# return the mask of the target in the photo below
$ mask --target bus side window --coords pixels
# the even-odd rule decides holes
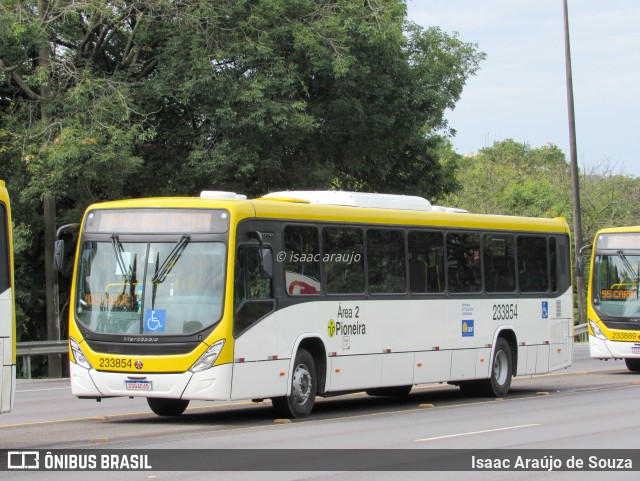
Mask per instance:
[[[371,229],[367,230],[367,256],[369,287],[371,293],[404,293],[406,289],[406,267],[404,234],[402,230],[392,230]]]
[[[519,287],[521,292],[543,292],[548,290],[548,268],[546,239],[542,237],[519,236],[517,242],[518,268],[518,277]]]
[[[549,240],[549,259],[551,290],[553,292],[557,292],[558,288],[558,270],[557,263],[558,259],[557,255],[556,240],[553,236]]]
[[[286,289],[289,295],[320,295],[320,258],[318,228],[311,226],[299,226],[289,225],[284,228],[285,262],[284,260]]]
[[[483,240],[485,288],[487,292],[514,292],[516,287],[515,264],[515,249],[513,236],[500,234],[485,234]]]
[[[323,266],[326,277],[326,291],[330,294],[362,294],[365,290],[365,281],[363,247],[363,231],[358,228],[336,227],[325,227],[322,232],[323,256]]]
[[[410,231],[408,236],[409,256],[409,285],[411,293],[417,294],[432,293],[440,293],[444,292],[445,284],[443,234],[438,232],[432,232]]]
[[[234,335],[237,336],[274,309],[275,305],[272,288],[272,280],[261,278],[260,273],[260,265],[259,248],[255,246],[240,246],[237,251],[235,267],[234,298]]]
[[[453,293],[463,292],[465,293],[480,292],[482,289],[481,266],[480,247],[480,235],[475,233],[447,233],[448,285],[449,291]]]

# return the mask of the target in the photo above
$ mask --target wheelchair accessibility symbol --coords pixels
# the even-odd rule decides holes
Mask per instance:
[[[542,304],[542,318],[544,319],[548,319],[549,315],[548,306],[548,301],[543,301]]]
[[[144,326],[144,332],[151,333],[156,333],[165,332],[166,324],[166,310],[158,310],[146,309],[144,319],[145,319]]]

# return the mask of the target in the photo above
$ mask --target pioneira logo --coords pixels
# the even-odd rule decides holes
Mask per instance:
[[[360,335],[366,335],[366,324],[357,321],[353,322],[337,321],[331,319],[328,324],[328,333],[329,337],[339,336]]]

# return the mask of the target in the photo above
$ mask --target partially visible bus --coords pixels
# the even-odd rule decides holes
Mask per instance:
[[[8,193],[4,181],[0,180],[0,355],[1,361],[0,368],[0,413],[5,413],[11,410],[15,394],[16,373],[15,314],[12,234],[11,213]]]
[[[632,227],[608,228],[597,231],[592,248],[587,308],[589,344],[591,357],[599,359],[624,359],[628,370],[640,373],[640,300],[638,296],[640,281],[640,226]]]
[[[565,220],[479,215],[434,206],[420,197],[359,193],[302,191],[274,193],[253,201],[232,193],[204,192],[200,198],[160,198],[116,201],[89,206],[82,221],[73,278],[69,326],[71,392],[81,398],[98,399],[115,396],[143,396],[157,415],[180,415],[191,400],[271,399],[278,416],[307,417],[317,397],[365,390],[370,395],[407,395],[414,385],[442,382],[454,384],[469,393],[501,397],[508,393],[513,375],[542,374],[569,366],[572,358],[572,301],[569,229]]]

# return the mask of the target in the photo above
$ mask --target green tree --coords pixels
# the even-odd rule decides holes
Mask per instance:
[[[582,221],[584,236],[584,244],[590,244],[593,240],[596,232],[600,229],[606,227],[612,227],[640,225],[640,178],[634,178],[625,173],[623,169],[618,169],[606,159],[588,167],[583,166],[580,183]]]
[[[2,171],[12,192],[22,239],[19,263],[24,265],[20,301],[25,317],[24,332],[41,338],[43,268],[43,202],[54,199],[58,224],[77,222],[86,206],[94,201],[144,195],[196,194],[203,188],[234,190],[256,196],[275,189],[336,187],[434,196],[453,188],[452,176],[457,160],[448,141],[444,110],[455,106],[467,78],[475,73],[483,56],[474,46],[436,28],[423,29],[407,21],[404,0],[222,0],[217,2],[158,0],[125,1],[69,0],[4,0],[0,5],[0,157],[9,168]]]
[[[25,339],[58,338],[60,331],[57,279],[52,270],[52,252],[56,226],[56,209],[60,223],[77,220],[88,203],[111,195],[122,196],[126,177],[142,164],[134,149],[153,131],[144,124],[144,117],[135,110],[131,87],[141,78],[135,76],[144,59],[126,60],[132,57],[130,39],[134,33],[139,12],[135,7],[124,4],[38,0],[34,1],[8,1],[0,3],[0,133],[3,174],[11,189],[16,223],[16,268],[19,336]],[[51,372],[59,375],[60,365],[56,357],[50,359]]]
[[[161,37],[168,39],[157,50],[159,66],[156,74],[145,86],[158,134],[143,153],[149,181],[157,171],[165,173],[167,193],[191,193],[211,187],[259,195],[271,190],[336,187],[365,190],[421,193],[430,196],[450,188],[435,155],[443,139],[431,137],[437,130],[447,128],[443,112],[458,100],[466,79],[475,72],[482,57],[472,46],[435,28],[426,30],[405,21],[405,3],[394,0],[321,2],[314,0],[231,2],[195,2],[176,14]],[[158,184],[144,180],[145,194],[157,193]]]
[[[441,203],[466,209],[472,212],[479,213],[547,217],[571,217],[570,176],[569,167],[562,151],[556,145],[549,145],[538,148],[531,148],[528,144],[509,139],[496,142],[492,146],[481,149],[477,154],[465,156],[460,162],[457,178],[460,189],[442,198]]]

